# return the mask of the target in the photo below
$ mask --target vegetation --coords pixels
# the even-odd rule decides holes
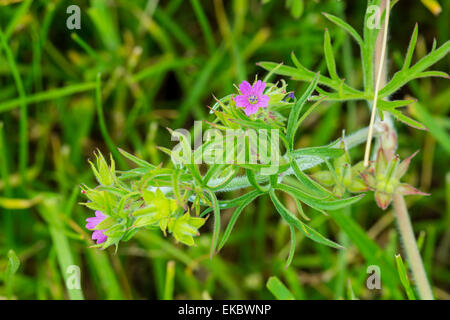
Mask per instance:
[[[81,1],[81,30],[67,29],[69,1],[7,1],[0,2],[0,191],[0,297],[10,299],[366,299],[446,299],[450,298],[449,251],[450,239],[449,107],[448,70],[448,4],[435,1],[346,1],[258,0]],[[263,153],[276,158],[276,171],[268,171],[272,163],[198,163],[217,151],[222,141],[216,139],[229,129],[265,133],[268,143]],[[191,150],[196,131],[193,120],[202,120],[201,127],[210,134],[199,148]],[[381,289],[371,288],[367,280],[374,265],[381,271]],[[246,144],[233,143],[229,151],[248,160],[252,152]],[[377,8],[388,2],[390,14],[373,21]],[[82,287],[76,286],[79,274]]]

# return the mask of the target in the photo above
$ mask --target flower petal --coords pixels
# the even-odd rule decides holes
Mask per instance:
[[[91,218],[87,218],[86,221],[86,223],[87,221],[86,228],[90,230],[96,229],[95,228],[103,219],[104,218],[94,217],[89,217]]]
[[[95,210],[95,216],[103,219],[107,217],[101,212],[97,210],[96,212]]]
[[[266,108],[268,105],[268,103],[270,99],[270,97],[266,95],[262,95],[258,97],[258,103],[255,105],[259,108]]]
[[[243,95],[250,95],[252,92],[252,87],[249,82],[248,82],[244,80],[239,86],[239,89]]]
[[[95,213],[95,217],[90,217],[86,219],[87,224],[85,225],[86,229],[91,230],[95,229],[96,226],[106,218],[106,216],[101,213],[103,212],[97,211]]]
[[[261,81],[262,80],[257,80],[257,81],[253,86],[253,93],[257,95],[262,95],[266,86],[266,83]]]
[[[96,241],[97,245],[98,244],[104,243],[107,239],[107,236],[103,234],[103,232],[99,230],[95,230],[92,235],[92,240]]]
[[[237,107],[246,108],[250,106],[251,105],[248,100],[247,96],[241,95],[239,95],[234,98]]]
[[[249,104],[249,106],[245,108],[244,113],[245,111],[246,116],[248,116],[252,114],[254,114],[258,111],[258,107],[255,105],[253,105]]]

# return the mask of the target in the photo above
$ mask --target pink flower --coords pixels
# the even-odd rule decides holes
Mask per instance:
[[[91,217],[86,219],[87,225],[86,223],[86,227],[88,230],[92,230],[107,217],[104,215],[99,211],[95,211],[95,217]],[[92,236],[92,240],[96,241],[97,245],[103,243],[107,240],[107,236],[103,234],[104,233],[102,232],[106,230],[94,230]]]
[[[248,116],[257,112],[259,108],[263,108],[267,107],[270,99],[268,95],[263,95],[266,83],[259,80],[252,86],[247,81],[243,81],[239,86],[239,89],[242,95],[236,96],[234,100],[237,107],[245,108],[244,112]]]

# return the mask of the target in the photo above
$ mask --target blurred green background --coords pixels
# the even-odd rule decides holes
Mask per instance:
[[[321,12],[328,12],[346,19],[356,30],[361,31],[367,1],[305,0],[153,0],[109,0],[75,1],[81,10],[81,30],[68,30],[66,8],[75,2],[44,0],[0,0],[0,242],[0,298],[29,299],[169,299],[174,298],[197,299],[273,299],[273,295],[265,284],[272,277],[269,287],[281,285],[288,289],[287,296],[302,299],[403,299],[407,297],[399,281],[394,256],[402,253],[391,209],[382,212],[369,195],[351,208],[337,214],[347,215],[352,228],[361,231],[359,244],[353,243],[331,218],[311,212],[311,225],[326,236],[341,242],[348,250],[336,251],[298,236],[297,250],[292,265],[285,271],[284,263],[289,251],[289,227],[278,217],[267,198],[263,197],[244,211],[228,243],[219,255],[210,260],[211,221],[203,227],[196,247],[189,248],[164,238],[160,232],[140,231],[133,240],[121,244],[116,254],[113,248],[103,251],[87,248],[93,244],[83,221],[94,213],[77,204],[85,200],[80,193],[80,184],[96,185],[87,161],[97,148],[106,153],[115,145],[155,164],[168,163],[167,157],[156,149],[158,145],[172,147],[167,128],[190,128],[194,119],[208,119],[213,96],[220,97],[235,92],[232,85],[266,75],[256,62],[271,61],[292,64],[289,57],[292,50],[307,68],[324,72],[326,67],[323,55],[323,34],[326,27],[331,34],[339,72],[358,88],[363,84],[358,51],[347,35],[325,19]],[[426,133],[396,122],[399,133],[399,154],[403,158],[420,149],[406,180],[432,196],[406,198],[423,257],[436,297],[450,299],[450,231],[449,110],[450,92],[447,79],[425,79],[412,83],[394,95],[399,98],[414,95],[420,102],[407,107],[406,112],[415,116],[431,129]],[[435,37],[440,45],[449,38],[449,1],[439,1],[443,10],[435,16],[420,0],[400,0],[392,12],[389,43],[389,76],[398,69],[415,24],[419,22],[419,40],[414,59],[421,58],[431,47]],[[341,136],[343,129],[350,133],[369,124],[369,113],[365,103],[325,104],[304,124],[298,146],[319,146]],[[366,289],[367,266],[382,264],[382,290]],[[81,267],[81,291],[69,292],[64,284],[70,264]],[[102,82],[103,114],[95,105],[95,78],[100,71]],[[434,69],[448,72],[450,57],[446,57]],[[301,92],[306,84],[288,81],[290,90]],[[356,160],[362,159],[362,147],[351,153]],[[131,164],[117,157],[119,167],[124,169]],[[231,212],[224,211],[222,220],[228,221]],[[287,206],[295,211],[295,202]]]

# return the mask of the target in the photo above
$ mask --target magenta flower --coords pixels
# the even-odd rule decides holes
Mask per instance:
[[[257,112],[259,108],[266,108],[270,99],[268,95],[263,95],[266,83],[259,80],[252,86],[247,81],[243,81],[239,86],[239,89],[242,95],[236,96],[234,100],[237,107],[245,108],[244,112],[248,116]]]
[[[87,225],[86,223],[86,227],[88,230],[92,230],[107,217],[104,215],[99,211],[95,211],[95,217],[91,217],[86,219]],[[103,234],[104,233],[102,232],[106,230],[94,230],[92,236],[92,240],[96,241],[97,245],[103,243],[107,240],[107,236]]]

